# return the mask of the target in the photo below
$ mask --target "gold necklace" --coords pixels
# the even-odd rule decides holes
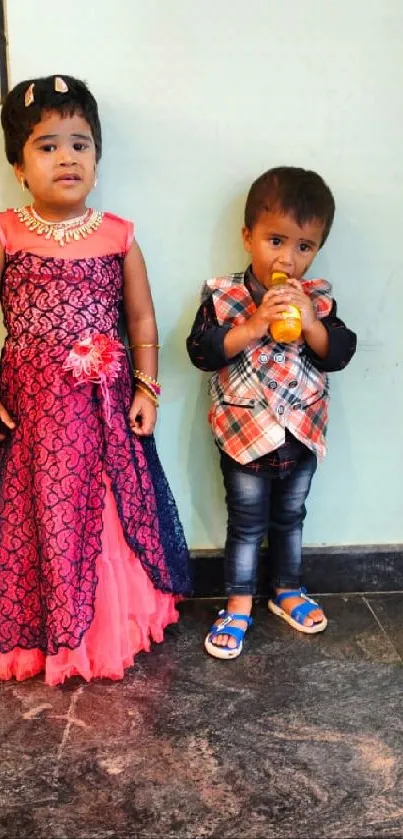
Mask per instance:
[[[53,222],[45,219],[37,213],[37,212],[32,204],[29,209],[33,217],[43,225],[49,224],[55,227],[68,227],[76,225],[80,225],[85,222],[91,210],[87,208],[84,213],[80,216],[60,221],[55,221]]]
[[[63,221],[57,222],[46,221],[31,207],[14,208],[14,211],[19,219],[30,231],[34,232],[38,235],[44,235],[44,238],[48,240],[52,238],[62,247],[72,241],[77,241],[81,238],[85,238],[93,232],[97,230],[101,224],[103,219],[103,212],[89,209],[81,216]]]

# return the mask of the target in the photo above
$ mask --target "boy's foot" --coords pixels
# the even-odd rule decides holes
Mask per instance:
[[[246,615],[250,615],[252,607],[252,596],[241,596],[230,597],[226,606],[226,611],[232,613]],[[237,645],[237,642],[235,638],[230,635],[224,634],[220,634],[211,640],[212,645],[227,647],[234,650]],[[248,627],[248,623],[244,620],[234,620],[231,623],[231,627],[240,629],[245,632]],[[218,618],[214,625],[215,626],[219,625],[223,619]]]
[[[287,621],[292,626],[299,631],[305,632],[311,634],[322,631],[327,627],[327,619],[322,609],[315,601],[308,597],[304,588],[297,590],[283,589],[277,588],[275,597],[269,601],[268,606],[273,613]]]
[[[250,616],[239,613],[230,613],[224,609],[219,612],[219,623],[214,625],[210,630],[205,639],[204,646],[206,650],[212,657],[224,660],[228,660],[236,658],[242,653],[244,644],[244,638],[246,630],[253,622]],[[214,643],[215,639],[223,635],[235,642],[235,646],[221,645]],[[234,622],[242,622],[246,624],[246,628],[234,627]]]

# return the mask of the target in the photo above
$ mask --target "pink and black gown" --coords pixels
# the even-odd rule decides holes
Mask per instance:
[[[122,309],[123,261],[133,239],[133,224],[106,212],[99,228],[87,237],[64,246],[28,230],[12,209],[0,214],[0,238],[6,255],[2,280],[1,301],[7,335],[1,358],[0,398],[17,425],[0,448],[0,678],[22,680],[44,670],[47,684],[56,685],[73,675],[122,679],[124,668],[132,665],[136,652],[150,649],[150,641],[162,641],[164,627],[178,620],[175,601],[190,590],[188,552],[176,506],[157,454],[153,437],[137,437],[128,426],[128,414],[134,390],[128,357],[122,353],[119,376],[108,386],[110,417],[107,422],[101,385],[90,381],[78,385],[63,364],[76,341],[95,333],[118,339],[118,321]]]

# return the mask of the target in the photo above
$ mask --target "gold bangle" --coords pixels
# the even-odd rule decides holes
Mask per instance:
[[[155,385],[159,388],[161,388],[161,384],[153,377],[138,369],[134,369],[134,377],[139,380],[144,382],[146,385],[148,381],[149,382]]]
[[[155,405],[157,408],[159,405],[158,400],[152,392],[145,387],[147,386],[143,386],[140,384],[136,384],[136,389],[140,390],[141,391],[147,396],[148,396]]]
[[[156,399],[158,398],[157,395],[153,389],[153,387],[146,382],[141,380],[136,380],[136,386],[137,386],[144,389],[145,388],[147,392],[148,392]]]
[[[129,349],[149,348],[154,348],[159,349],[161,345],[160,344],[156,344],[148,343],[150,344],[144,343],[143,344],[131,345],[129,345]]]
[[[159,407],[159,403],[152,391],[138,383],[136,385],[136,389],[141,391],[147,396],[148,396],[155,406],[157,408]]]

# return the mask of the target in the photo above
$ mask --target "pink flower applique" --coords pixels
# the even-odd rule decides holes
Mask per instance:
[[[106,421],[110,426],[111,413],[110,400],[108,386],[119,374],[121,366],[120,357],[125,353],[120,342],[104,334],[94,333],[82,339],[74,344],[67,357],[63,366],[65,370],[71,372],[76,381],[77,386],[84,383],[91,382],[100,384],[103,398]]]

